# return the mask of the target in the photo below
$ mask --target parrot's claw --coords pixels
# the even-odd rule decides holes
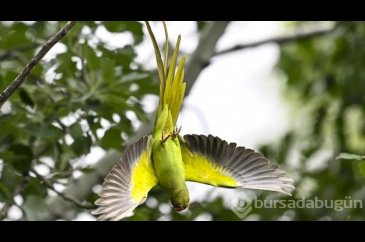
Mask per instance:
[[[175,127],[177,128],[174,128],[173,132],[172,132],[168,135],[165,134],[165,131],[162,131],[161,142],[162,144],[166,142],[169,138],[173,138],[174,139],[178,136],[180,132],[182,127],[180,126],[179,128]]]
[[[172,134],[166,135],[164,131],[162,131],[161,142],[162,144],[166,142],[168,139],[169,137],[170,139],[171,135]]]
[[[181,125],[178,129],[177,126],[173,131],[171,135],[172,138],[176,138],[179,134],[182,128]]]

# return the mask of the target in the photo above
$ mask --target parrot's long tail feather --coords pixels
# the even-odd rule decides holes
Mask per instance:
[[[186,84],[184,81],[184,69],[185,59],[183,56],[180,61],[176,73],[175,71],[181,38],[180,34],[177,40],[175,49],[173,53],[172,60],[169,66],[168,59],[168,37],[166,25],[164,22],[165,35],[166,39],[164,62],[162,59],[161,54],[154,35],[150,26],[148,22],[146,22],[147,28],[153,43],[156,59],[158,67],[158,71],[160,82],[160,97],[158,109],[157,119],[164,108],[166,104],[167,105],[171,114],[173,124],[175,127],[183,100],[185,92]]]

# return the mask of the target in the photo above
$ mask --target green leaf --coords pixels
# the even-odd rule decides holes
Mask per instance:
[[[85,42],[81,47],[82,49],[82,53],[84,57],[85,57],[87,62],[87,66],[92,70],[96,70],[100,69],[100,58],[98,57],[97,56],[94,49],[92,48]]]
[[[23,207],[24,210],[29,221],[30,220],[43,220],[48,216],[49,212],[47,208],[46,200],[43,197],[32,195],[26,197]]]
[[[95,168],[91,167],[85,167],[80,169],[78,169],[84,173],[91,173],[95,172]]]
[[[3,168],[1,174],[0,181],[6,188],[9,192],[13,192],[20,184],[23,178],[20,174],[16,173],[16,172],[13,167],[9,164],[5,163],[3,166]]]
[[[81,126],[80,123],[74,123],[70,128],[71,136],[75,139],[79,137],[82,137],[83,135],[83,131]]]
[[[11,204],[13,199],[11,193],[8,188],[5,184],[0,183],[0,202],[5,202]]]
[[[91,138],[89,137],[90,136],[86,137],[80,136],[82,137],[77,137],[72,144],[71,147],[74,152],[77,156],[82,156],[80,155],[86,154],[90,152],[90,149],[92,142]]]
[[[26,31],[28,27],[23,23],[18,22],[7,28],[3,30],[5,31],[0,31],[0,33],[2,36],[0,43],[0,49],[7,49],[16,48],[27,45],[31,44],[25,34]]]
[[[136,72],[132,72],[130,73],[129,73],[125,75],[123,75],[122,79],[121,77],[121,82],[135,82],[137,80],[141,80],[145,81],[148,80],[149,76],[149,74],[145,73]]]
[[[341,153],[340,155],[336,157],[336,159],[340,159],[353,160],[360,160],[365,159],[365,156],[363,156],[355,154],[345,153]]]
[[[126,134],[131,134],[133,130],[132,127],[133,127],[132,124],[131,120],[126,117],[127,116],[123,116],[122,115],[121,120],[118,125],[123,131],[124,132],[128,133]]]
[[[136,44],[140,43],[143,39],[143,27],[141,23],[133,21],[107,21],[109,22],[105,22],[105,26],[108,31],[113,32],[119,32],[130,31],[133,35],[135,43]]]
[[[96,130],[103,127],[101,126],[100,122],[100,119],[96,117],[98,116],[89,115],[86,119],[88,124],[90,128],[90,130],[94,136],[95,137],[97,137]]]
[[[120,151],[122,143],[121,132],[118,128],[113,127],[106,131],[102,139],[101,140],[101,146],[106,149],[113,148]]]
[[[114,65],[123,67],[123,71],[129,71],[131,62],[133,61],[136,56],[136,53],[133,46],[129,45],[127,45],[122,48],[118,48],[118,49],[112,51],[102,46],[101,45],[98,49],[102,51],[102,56],[110,59],[114,61]]]
[[[59,128],[54,126],[50,123],[44,123],[46,122],[40,123],[39,123],[37,119],[37,122],[34,122],[36,118],[43,118],[41,117],[33,117],[33,123],[28,124],[27,130],[23,131],[25,132],[40,138],[47,141],[53,141],[58,138],[63,134],[63,131]]]
[[[24,88],[20,88],[19,91],[20,98],[23,103],[33,108],[34,106],[34,102],[28,93]]]
[[[17,155],[15,154],[14,153],[14,152],[8,149],[9,150],[5,150],[0,153],[0,159],[1,159],[8,163],[12,162],[12,161],[17,159]]]
[[[14,168],[22,174],[26,173],[30,168],[33,157],[33,153],[32,151],[29,147],[22,144],[15,144],[11,146],[10,145],[9,151],[13,153],[7,153],[8,155],[4,161],[12,164]]]
[[[205,21],[196,21],[198,31],[201,32],[202,28],[203,30],[204,28],[205,27],[207,22]]]
[[[5,149],[13,143],[15,139],[14,135],[9,134],[5,136],[0,138],[0,151]]]
[[[33,69],[32,74],[34,76],[39,76],[43,75],[43,66],[39,64],[40,65],[38,65]]]
[[[107,82],[107,83],[111,84],[115,83],[115,76],[114,65],[115,61],[107,58],[108,59],[104,59],[101,64],[102,68],[103,80],[103,82]]]
[[[23,194],[27,197],[31,195],[42,197],[48,196],[47,195],[47,190],[45,186],[41,185],[42,181],[39,178],[31,177],[24,188],[24,190]]]
[[[71,61],[72,55],[73,57],[72,53],[68,52],[64,52],[66,53],[62,53],[57,56],[58,66],[55,71],[57,73],[62,73],[63,77],[62,76],[62,80],[66,80],[68,76],[69,77],[75,77],[75,73],[77,69],[76,67],[76,63]]]

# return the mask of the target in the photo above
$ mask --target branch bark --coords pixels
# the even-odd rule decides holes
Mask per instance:
[[[214,57],[216,56],[225,54],[249,48],[251,48],[255,47],[269,43],[286,44],[284,43],[294,42],[300,40],[307,39],[315,37],[322,36],[334,31],[339,25],[340,24],[335,24],[334,27],[330,28],[323,29],[313,30],[309,32],[302,33],[298,33],[285,36],[271,38],[250,43],[246,44],[240,44],[224,50],[214,53]]]
[[[72,203],[78,207],[82,209],[91,209],[95,208],[95,206],[91,204],[85,204],[74,198],[56,190],[52,183],[47,179],[41,175],[33,169],[31,171],[40,179],[41,179],[46,186],[47,187],[53,191],[59,196],[66,201]]]
[[[34,68],[39,62],[49,51],[56,43],[60,41],[60,39],[66,35],[67,33],[76,23],[75,21],[70,21],[55,34],[43,45],[39,51],[24,68],[8,87],[0,94],[0,109],[6,101],[15,92],[17,88],[23,84],[26,78],[27,78]]]
[[[195,82],[200,74],[204,68],[208,66],[211,58],[215,52],[215,47],[218,41],[225,31],[229,23],[225,21],[220,21],[214,22],[206,26],[206,27],[200,36],[200,39],[197,47],[186,66],[185,76],[186,82],[186,90],[185,97],[189,94]]]
[[[187,83],[186,94],[184,95],[188,95],[199,75],[206,66],[212,56],[215,52],[215,46],[219,39],[223,34],[229,22],[209,22],[201,34],[198,45],[188,62],[186,66],[185,77]],[[72,197],[81,201],[89,194],[93,187],[95,185],[102,181],[118,159],[123,153],[111,150],[95,165],[95,172],[83,175],[76,181],[70,183],[63,193],[67,196]],[[74,218],[77,214],[72,204],[71,204],[58,196],[47,200],[50,213],[46,220],[53,220],[59,218],[70,220]],[[141,137],[151,132],[154,120],[153,119],[154,114],[151,114],[150,122],[140,127],[124,146],[126,146],[137,141]]]

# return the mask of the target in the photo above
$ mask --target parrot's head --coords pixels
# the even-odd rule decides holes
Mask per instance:
[[[189,191],[187,187],[185,186],[184,188],[173,191],[170,198],[172,206],[174,207],[175,211],[179,212],[184,210],[188,207],[189,203]]]

